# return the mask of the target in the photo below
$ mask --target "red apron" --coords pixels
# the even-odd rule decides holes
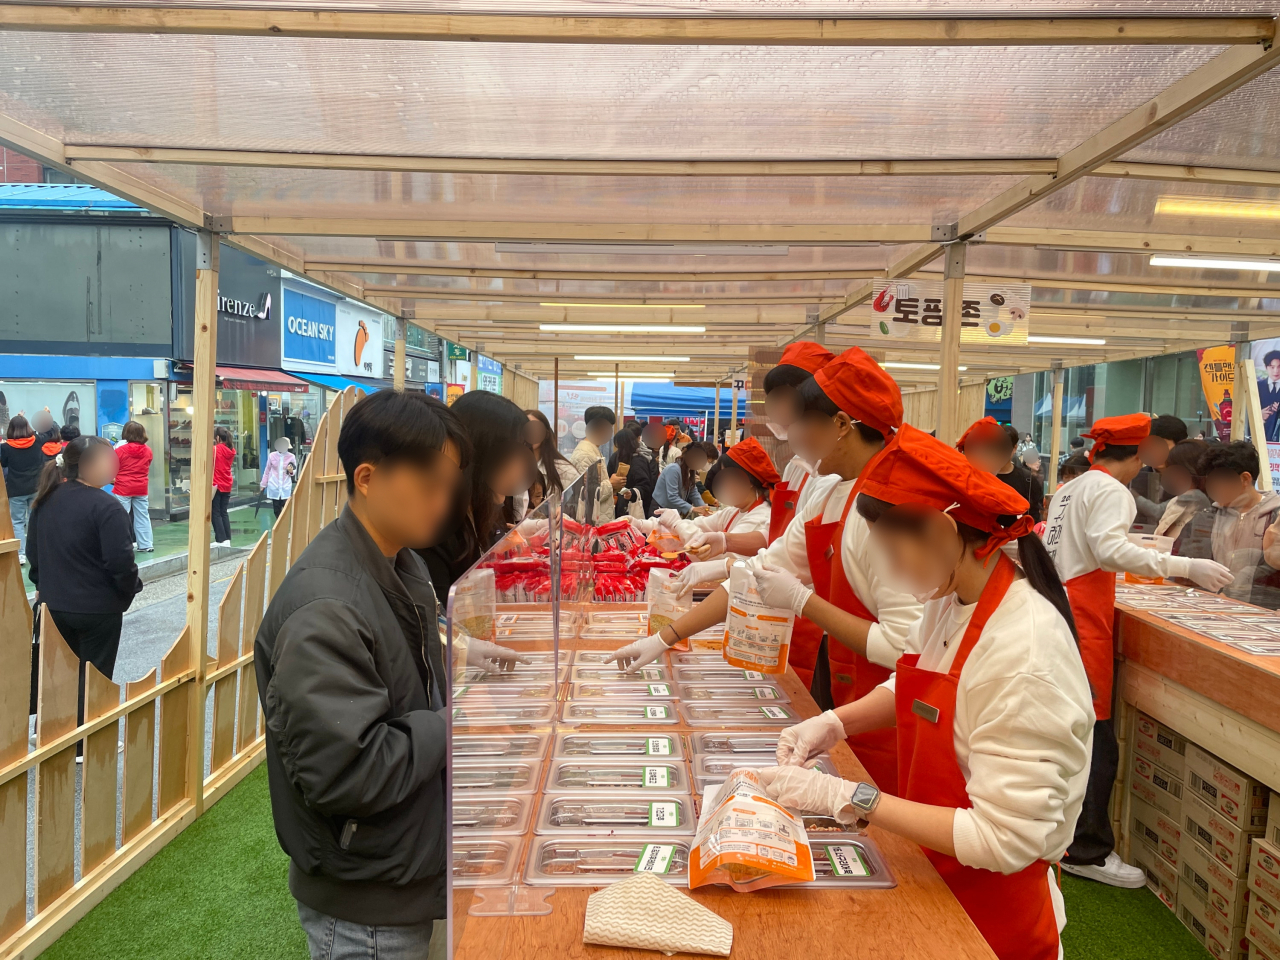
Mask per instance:
[[[756,500],[745,510],[735,509],[734,515],[731,517],[725,526],[723,531],[726,535],[731,531],[734,524],[739,517],[754,510],[766,501],[761,497]]]
[[[895,697],[899,764],[904,799],[927,804],[966,809],[972,806],[964,776],[956,757],[953,732],[958,678],[989,617],[1002,600],[1016,573],[1013,563],[1002,553],[971,618],[948,674],[918,668],[919,654],[905,654],[898,660]],[[1059,947],[1058,929],[1049,887],[1048,864],[1040,859],[1012,876],[962,865],[956,858],[924,848],[925,853],[1000,960],[1057,960]]]
[[[785,482],[775,486],[771,495],[770,523],[768,533],[768,543],[773,543],[784,531],[794,517],[799,497],[810,476],[806,473],[798,488],[792,490]]]
[[[814,589],[822,599],[853,615],[874,623],[878,622],[853,590],[844,572],[841,554],[841,543],[846,520],[855,498],[851,491],[839,521],[831,523],[821,523],[821,515],[805,524],[807,555]],[[837,641],[828,638],[828,657],[831,674],[831,688],[834,704],[838,707],[864,696],[891,676],[892,671],[868,660]],[[892,729],[884,728],[847,737],[847,742],[878,787],[888,793],[897,793],[896,735]]]

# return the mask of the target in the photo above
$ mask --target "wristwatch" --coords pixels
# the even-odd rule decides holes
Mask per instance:
[[[869,824],[869,818],[879,803],[882,792],[871,783],[859,782],[850,797],[849,802],[854,809],[857,819],[854,825],[858,830],[864,830]]]

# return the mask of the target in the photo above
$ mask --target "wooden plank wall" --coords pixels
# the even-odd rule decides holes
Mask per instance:
[[[364,393],[351,387],[337,397],[317,427],[311,453],[297,476],[293,498],[232,576],[219,607],[216,655],[209,659],[203,683],[196,679],[188,630],[184,628],[155,672],[122,688],[87,665],[84,721],[77,722],[78,661],[50,617],[42,617],[39,662],[40,689],[33,746],[28,741],[32,625],[3,483],[0,487],[0,960],[34,957],[196,818],[198,801],[213,803],[262,760],[261,716],[253,661],[253,643],[265,609],[290,566],[320,529],[337,517],[346,501],[345,481],[336,451],[343,415]],[[203,742],[204,704],[212,696],[213,718],[207,775],[194,784],[190,772],[192,743]],[[35,773],[35,836],[28,836],[28,775]],[[36,863],[34,890],[27,890],[27,845],[34,844]],[[76,776],[78,748],[84,755],[80,785]],[[27,919],[28,893],[34,893],[35,913]],[[83,826],[79,837],[75,830],[77,809]],[[122,825],[119,844],[115,835],[118,815]]]

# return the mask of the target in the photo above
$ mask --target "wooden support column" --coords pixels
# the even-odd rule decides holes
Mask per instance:
[[[1229,439],[1233,442],[1244,439],[1246,425],[1248,418],[1248,392],[1247,381],[1252,379],[1251,360],[1248,341],[1236,340],[1234,347],[1233,383],[1231,392],[1232,402],[1232,416]]]
[[[712,442],[716,445],[717,450],[721,449],[721,437],[719,429],[720,413],[720,399],[721,381],[716,379],[714,387],[714,429],[713,427],[714,438]]]
[[[216,378],[219,235],[199,230],[197,240],[192,387],[192,414],[186,623],[189,634],[190,662],[194,680],[194,693],[188,697],[189,708],[186,789],[198,814],[204,809],[205,689],[209,609],[209,578],[214,419],[216,400]]]
[[[623,412],[622,393],[619,370],[621,366],[616,362],[614,375],[615,383],[614,409],[615,413],[616,428],[621,429],[623,418]]]
[[[552,438],[557,450],[559,441],[558,434],[559,404],[558,406],[559,381],[559,359],[557,355],[553,362],[553,407],[551,419],[551,428]]]
[[[739,396],[738,381],[736,374],[732,386],[729,437],[726,443],[726,447],[734,445],[736,441],[737,421],[737,413]]]
[[[406,368],[406,334],[407,322],[404,317],[396,317],[395,322],[395,331],[393,373],[393,386],[396,391],[401,391],[405,390]]]
[[[1062,444],[1061,432],[1063,397],[1063,369],[1060,361],[1054,361],[1052,387],[1052,419],[1050,445],[1050,459],[1047,485],[1044,492],[1051,497],[1057,488],[1059,466]]]
[[[959,422],[959,367],[963,292],[967,244],[962,242],[947,246],[944,276],[944,314],[941,335],[940,367],[938,381],[936,437],[948,446],[953,445],[959,438],[962,426]]]

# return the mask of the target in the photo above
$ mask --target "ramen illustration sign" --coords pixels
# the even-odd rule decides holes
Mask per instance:
[[[879,338],[924,341],[940,341],[944,313],[944,283],[940,281],[884,281],[877,289],[870,303],[872,336]],[[965,282],[963,289],[961,319],[961,343],[983,342],[998,337],[1011,343],[1027,343],[1031,285],[1020,283],[998,284]]]

